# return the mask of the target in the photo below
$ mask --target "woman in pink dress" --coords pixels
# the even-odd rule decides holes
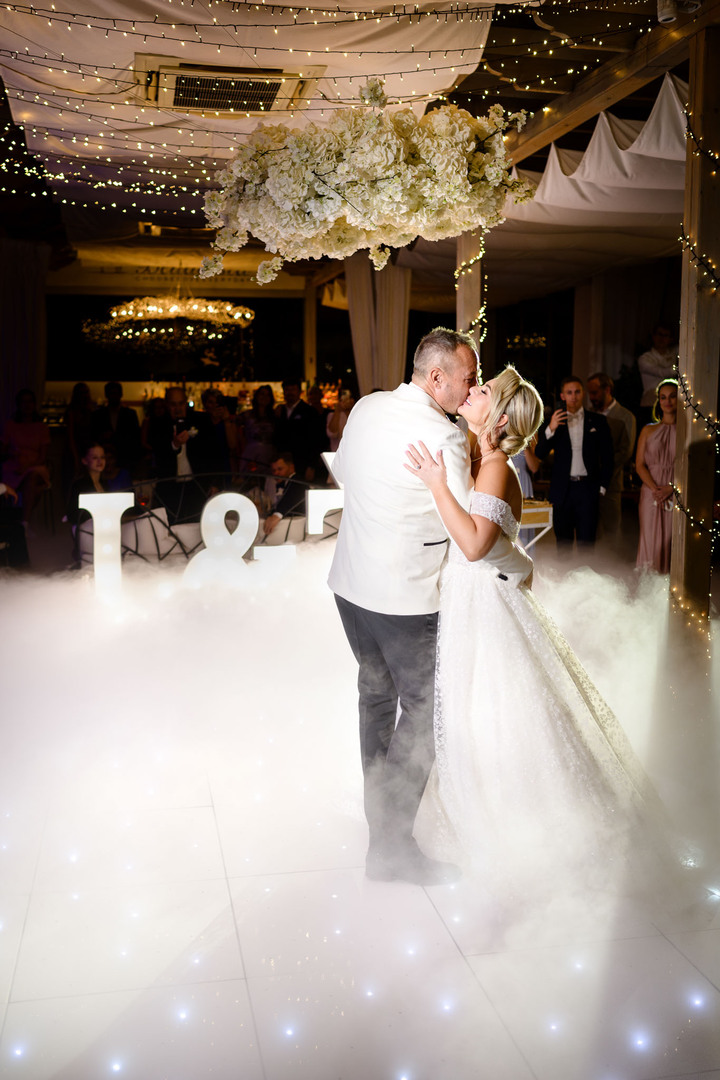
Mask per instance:
[[[676,444],[676,425],[678,382],[673,379],[665,379],[658,384],[653,414],[657,422],[644,426],[639,437],[635,464],[637,472],[643,482],[640,495],[639,510],[640,537],[636,564],[638,568],[651,568],[660,573],[669,573],[672,530],[673,490],[672,486]]]
[[[2,452],[4,459],[2,470],[2,480],[18,492],[22,504],[23,520],[27,524],[34,507],[38,501],[42,491],[50,487],[50,478],[47,462],[50,439],[50,433],[37,411],[35,395],[32,390],[23,389],[16,396],[16,412],[6,424],[2,436]]]

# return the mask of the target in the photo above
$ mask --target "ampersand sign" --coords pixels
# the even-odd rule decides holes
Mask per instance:
[[[195,588],[212,583],[230,587],[248,585],[250,568],[243,558],[252,545],[258,531],[259,517],[257,509],[250,499],[236,492],[222,492],[209,500],[204,507],[200,521],[200,530],[205,549],[193,557],[184,571],[183,584]],[[287,564],[289,557],[295,552],[275,548],[262,550],[263,562],[277,561],[279,569]],[[232,511],[236,511],[240,520],[232,533],[227,527],[226,515]]]

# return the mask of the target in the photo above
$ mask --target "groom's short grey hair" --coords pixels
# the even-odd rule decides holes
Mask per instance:
[[[475,341],[470,334],[460,331],[456,331],[441,327],[434,329],[423,337],[416,349],[414,356],[413,373],[426,377],[433,366],[441,367],[445,370],[453,365],[455,358],[455,354],[460,346],[466,346],[477,354]]]

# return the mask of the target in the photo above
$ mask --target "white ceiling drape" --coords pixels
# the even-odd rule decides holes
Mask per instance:
[[[625,217],[661,220],[667,215],[677,222],[682,217],[686,146],[683,109],[688,89],[687,84],[667,73],[649,118],[645,123],[620,119],[605,111],[599,115],[593,135],[585,152],[558,149],[553,143],[544,173],[538,174],[518,168],[516,174],[530,179],[538,185],[531,203],[515,205],[508,201],[505,212],[508,220],[547,223],[554,219],[563,224],[625,224]]]
[[[543,174],[517,168],[516,175],[531,179],[537,186],[534,199],[524,204],[505,203],[505,221],[487,235],[484,264],[487,276],[489,304],[498,306],[559,291],[610,268],[649,261],[678,253],[683,210],[686,145],[684,111],[688,85],[668,74],[664,79],[650,116],[645,123],[620,119],[609,113],[601,113],[586,152],[560,149],[553,145]],[[412,251],[401,251],[398,264],[413,267],[413,285],[431,290],[436,267],[445,281],[454,260],[455,240],[433,244],[419,239]]]

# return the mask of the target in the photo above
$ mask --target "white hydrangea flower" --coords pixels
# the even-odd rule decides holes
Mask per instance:
[[[393,111],[337,110],[327,125],[308,124],[302,131],[279,125],[259,125],[215,179],[221,187],[205,196],[207,221],[218,230],[213,246],[219,250],[240,250],[253,234],[275,257],[262,263],[256,275],[259,282],[273,281],[284,261],[328,256],[341,259],[365,247],[377,269],[385,265],[392,247],[404,246],[420,235],[437,240],[482,226],[488,228],[499,222],[507,194],[524,201],[533,194],[528,182],[511,179],[502,132],[525,121],[522,113],[506,118],[501,106],[495,105],[485,117],[475,117],[454,105],[434,109],[418,120],[411,109]],[[386,100],[379,80],[371,80],[364,89],[363,100],[379,109]],[[220,271],[223,259],[216,254],[203,262],[203,277]]]

